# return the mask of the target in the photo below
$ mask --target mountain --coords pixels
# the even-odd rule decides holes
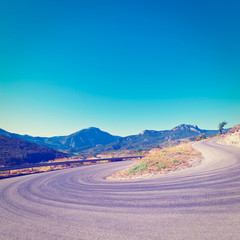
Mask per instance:
[[[58,142],[64,149],[69,150],[74,149],[74,151],[78,151],[94,147],[97,145],[106,145],[116,141],[116,140],[120,138],[121,137],[115,136],[114,136],[106,132],[100,130],[99,128],[92,127],[90,128],[84,129],[74,133],[68,136],[60,137],[58,137]]]
[[[93,127],[81,130],[67,136],[45,137],[34,137],[27,135],[21,135],[8,132],[0,128],[0,135],[8,136],[20,139],[58,150],[62,151],[71,152],[86,152],[84,153],[93,152],[100,152],[112,150],[127,149],[135,149],[139,147],[147,150],[158,146],[162,146],[169,145],[172,143],[179,143],[180,139],[189,138],[193,140],[198,136],[203,133],[207,136],[214,136],[219,132],[216,130],[204,130],[199,128],[195,125],[182,124],[170,130],[159,131],[151,130],[146,130],[139,134],[125,137],[114,136],[97,128]]]
[[[66,157],[66,154],[52,149],[22,140],[6,136],[0,135],[0,165],[8,166],[19,165],[29,163],[35,163],[45,161],[53,160],[53,159]]]
[[[146,130],[139,134],[120,138],[115,142],[100,148],[101,147],[96,147],[92,149],[92,152],[108,151],[113,150],[127,149],[127,150],[131,149],[135,149],[139,147],[145,150],[149,150],[152,148],[164,146],[169,145],[173,143],[179,143],[181,139],[191,138],[188,140],[195,140],[199,135],[203,133],[209,137],[215,136],[219,132],[216,130],[205,130],[199,129],[197,125],[192,125],[182,124],[170,130],[158,131],[150,130]]]
[[[120,138],[120,137],[112,135],[99,129],[94,127],[89,127],[91,128],[84,129],[67,136],[44,137],[34,137],[27,135],[21,135],[8,132],[2,129],[0,129],[0,135],[6,136],[19,139],[38,144],[39,145],[45,146],[56,150],[65,151],[72,151],[70,150],[79,151],[94,147],[97,145],[101,144],[102,145],[106,145],[116,141],[116,140]]]

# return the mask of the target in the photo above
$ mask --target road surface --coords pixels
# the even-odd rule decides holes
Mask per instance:
[[[151,179],[119,181],[107,181],[105,177],[116,171],[124,168],[133,162],[131,161],[102,164],[18,177],[0,180],[0,233],[1,239],[38,239],[42,240],[61,239],[138,239],[168,239],[185,240],[212,239],[240,240],[240,148],[218,145],[215,140],[209,140],[193,145],[203,153],[204,158],[200,165]]]

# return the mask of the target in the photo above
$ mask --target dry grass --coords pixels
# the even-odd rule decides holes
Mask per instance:
[[[8,171],[0,171],[0,177],[9,177],[13,176],[30,174],[34,173],[45,172],[51,171],[64,169],[69,168],[77,167],[94,164],[109,162],[107,161],[101,161],[101,159],[98,160],[100,161],[93,163],[89,162],[79,163],[75,163],[59,165],[54,165],[54,163],[55,162],[63,162],[76,160],[80,160],[82,159],[70,158],[61,158],[63,159],[59,159],[51,160],[44,163],[52,163],[53,165],[49,166],[38,167],[28,168],[19,169]],[[89,159],[91,159],[90,157]],[[96,159],[95,157],[94,159]]]
[[[160,149],[152,149],[145,157],[140,160],[136,161],[131,167],[124,170],[116,173],[109,177],[108,179],[133,179],[141,177],[146,177],[153,176],[166,173],[170,171],[173,171],[181,167],[188,167],[192,165],[193,161],[201,159],[201,154],[196,150],[192,147],[192,143],[185,143],[177,146]]]
[[[240,124],[234,127],[226,134],[225,135],[224,137],[219,140],[220,143],[232,146],[240,147]]]
[[[100,154],[97,155],[97,157],[102,158],[113,158],[124,157],[128,157],[140,155],[144,155],[148,152],[144,151],[138,152],[135,150],[114,150],[112,151],[104,152]]]
[[[240,124],[235,126],[225,135],[230,135],[231,133],[240,132]]]

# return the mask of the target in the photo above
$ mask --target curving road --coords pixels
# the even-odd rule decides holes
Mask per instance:
[[[133,162],[131,161],[103,164],[25,176],[1,180],[0,185],[0,233],[1,239],[49,239],[130,239],[184,239],[212,239],[235,239],[240,239],[239,225],[240,224],[240,149],[217,144],[215,140],[208,140],[194,145],[194,147],[203,153],[204,158],[200,165],[151,179],[132,181],[106,181],[105,177],[116,171],[124,168]]]

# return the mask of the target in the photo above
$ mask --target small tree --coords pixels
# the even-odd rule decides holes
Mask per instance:
[[[222,121],[224,122],[219,123],[218,130],[219,128],[219,135],[222,135],[223,130],[224,126],[228,123],[226,121]]]
[[[205,134],[206,133],[202,133],[195,139],[198,141],[199,141],[203,140],[207,138]]]
[[[139,147],[136,149],[137,153],[141,153],[142,152],[142,148],[140,147]]]

